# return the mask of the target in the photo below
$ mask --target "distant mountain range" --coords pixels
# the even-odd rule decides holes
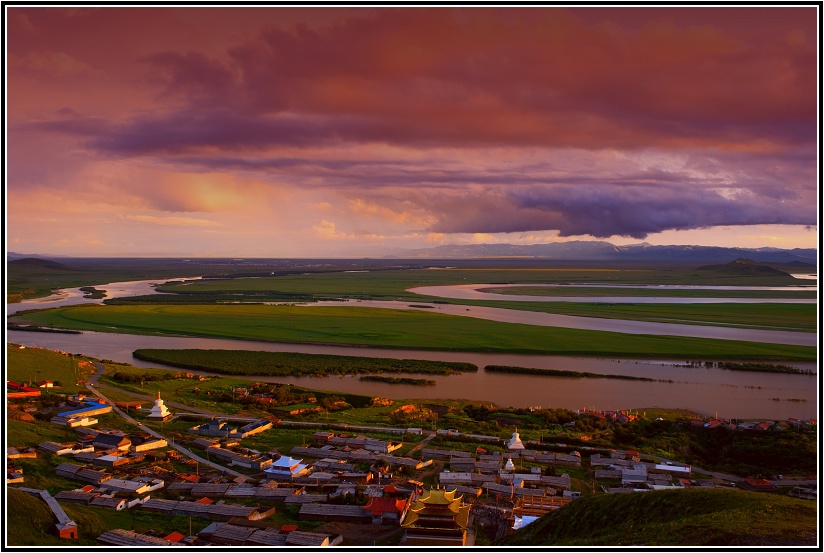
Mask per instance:
[[[541,259],[563,261],[631,261],[709,263],[729,263],[741,258],[767,263],[794,264],[792,268],[801,271],[817,267],[817,250],[813,248],[782,249],[776,248],[731,248],[707,246],[674,245],[656,246],[645,243],[621,246],[604,241],[571,241],[546,244],[518,245],[508,244],[446,245],[430,248],[396,250],[383,258],[418,259],[464,259],[509,258]],[[7,261],[29,258],[52,259],[71,259],[65,256],[41,254],[21,254],[7,251]]]
[[[728,263],[740,258],[748,258],[759,262],[782,263],[804,263],[799,269],[817,265],[817,250],[812,248],[781,249],[777,248],[731,248],[707,246],[674,245],[656,246],[647,243],[619,246],[603,241],[571,241],[546,244],[520,245],[506,244],[446,245],[431,248],[398,250],[393,256],[398,258],[463,259],[507,257],[513,258],[517,257],[571,261],[660,261],[679,262]]]

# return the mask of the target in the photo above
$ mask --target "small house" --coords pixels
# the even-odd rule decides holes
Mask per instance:
[[[410,504],[411,496],[405,499],[398,499],[387,496],[381,497],[371,497],[364,508],[372,517],[372,524],[400,524],[400,518]]]
[[[98,496],[91,501],[88,505],[102,507],[119,511],[126,509],[127,503],[125,499],[113,497],[114,496]]]
[[[107,450],[114,449],[121,451],[128,451],[132,443],[130,439],[123,434],[115,433],[107,433],[101,432],[95,436],[92,443],[95,448]]]

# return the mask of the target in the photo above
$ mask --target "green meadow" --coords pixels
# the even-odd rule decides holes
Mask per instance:
[[[525,286],[499,287],[492,286],[484,289],[485,292],[504,295],[526,295],[548,297],[601,297],[605,296],[628,297],[668,297],[691,298],[707,297],[716,298],[753,298],[810,299],[816,297],[816,292],[812,290],[797,291],[789,290],[734,290],[700,289],[650,288],[606,287],[590,286],[584,287],[571,285],[547,287],[523,285]]]
[[[285,293],[310,294],[319,297],[344,297],[368,299],[421,299],[419,295],[405,292],[410,287],[481,283],[500,284],[545,284],[666,285],[782,286],[791,286],[805,283],[791,277],[719,275],[681,268],[672,269],[656,268],[613,269],[607,268],[503,268],[454,268],[432,269],[380,270],[360,272],[323,272],[254,278],[234,279],[210,279],[194,281],[183,286],[171,284],[160,287],[162,291],[192,294],[223,291],[246,292],[276,291]]]
[[[49,380],[60,384],[60,388],[43,389],[43,393],[74,393],[85,390],[84,386],[75,384],[80,379],[86,379],[93,370],[84,360],[81,356],[65,355],[55,351],[38,348],[29,348],[21,349],[17,346],[12,344],[6,344],[6,379],[16,382],[33,383],[43,380]]]
[[[605,355],[629,357],[643,357],[785,360],[812,360],[816,358],[816,348],[799,346],[663,336],[635,335],[505,323],[415,310],[406,311],[360,307],[313,307],[282,305],[181,305],[77,306],[27,313],[20,316],[29,322],[40,325],[91,331],[157,335],[174,335],[271,341],[417,349],[574,355]]]
[[[73,503],[65,503],[61,505],[71,519],[77,522],[80,530],[78,540],[67,540],[57,537],[55,529],[56,519],[47,505],[39,497],[14,489],[8,489],[8,501],[17,507],[9,510],[6,529],[6,536],[9,544],[16,546],[35,546],[46,547],[48,551],[58,547],[73,546],[80,548],[99,546],[96,537],[110,529],[119,528],[141,532],[152,530],[164,536],[176,530],[188,534],[191,525],[192,532],[199,532],[211,522],[205,518],[152,513],[138,509],[129,509],[122,511]]]
[[[654,290],[576,287],[569,283],[629,285],[680,285],[684,284],[770,286],[796,285],[801,281],[779,277],[739,276],[722,277],[681,270],[595,269],[421,269],[417,270],[321,273],[240,279],[212,279],[162,286],[157,289],[171,293],[165,298],[144,298],[159,302],[185,299],[193,304],[219,294],[242,301],[260,301],[258,294],[269,293],[290,294],[319,299],[342,298],[441,302],[580,316],[709,325],[757,326],[767,328],[815,332],[817,327],[816,306],[812,304],[612,304],[598,300],[598,296],[625,296],[796,298],[815,298],[815,292],[772,291]],[[498,298],[486,300],[459,300],[425,296],[407,292],[407,288],[468,283],[532,283],[567,284],[562,287],[489,288],[505,294],[524,293],[531,295],[592,297],[592,301],[579,303],[510,301]]]

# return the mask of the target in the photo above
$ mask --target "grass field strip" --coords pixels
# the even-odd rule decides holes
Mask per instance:
[[[441,304],[433,307],[429,312],[476,318],[500,322],[584,330],[615,332],[629,334],[719,339],[807,346],[816,346],[817,338],[815,333],[737,328],[670,323],[660,323],[622,319],[612,319],[589,317],[581,317],[548,313],[515,310],[502,308]],[[374,300],[349,300],[345,302],[318,302],[302,304],[307,307],[354,306],[407,310],[418,310],[402,302]]]

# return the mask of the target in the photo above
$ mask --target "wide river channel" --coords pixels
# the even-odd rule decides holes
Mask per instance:
[[[813,376],[691,368],[673,360],[638,360],[511,354],[447,352],[372,348],[182,337],[167,337],[89,332],[78,334],[41,333],[8,330],[6,341],[31,347],[39,347],[123,362],[142,367],[157,367],[133,358],[131,353],[138,348],[183,348],[251,350],[467,362],[479,366],[479,372],[445,376],[425,376],[437,383],[433,386],[394,385],[360,381],[357,376],[305,377],[257,377],[256,380],[275,381],[319,389],[401,399],[473,399],[503,406],[609,410],[651,407],[684,408],[706,415],[754,419],[816,418],[818,409],[818,379],[816,362],[787,364],[816,372]],[[503,365],[646,377],[656,379],[652,382],[598,379],[544,377],[531,375],[486,373],[483,369],[486,365]],[[439,304],[442,312],[531,324],[568,326],[568,321],[550,323],[539,319],[547,314],[492,308],[469,307]],[[68,289],[49,297],[6,305],[9,315],[21,310],[100,302],[83,298],[80,290]],[[150,293],[157,280],[103,284],[109,298]],[[660,323],[644,323],[649,326],[645,333],[677,334],[681,332],[649,332],[650,328],[684,327],[707,330],[715,338],[727,337],[723,332],[743,330]],[[625,332],[630,321],[594,319],[599,326],[587,328]],[[752,329],[743,332],[768,333],[772,336],[795,335],[805,344],[815,345],[816,334],[771,331]],[[409,302],[360,302],[334,302],[339,305],[409,308]],[[508,312],[509,319],[500,319],[498,312]],[[439,287],[447,298],[451,287]],[[577,301],[603,301],[588,296]],[[530,323],[521,314],[537,318]],[[434,289],[428,289],[426,295],[436,295]],[[732,298],[730,304],[747,298]],[[556,300],[545,296],[540,301]],[[511,296],[497,296],[511,301]],[[608,320],[610,328],[601,327]],[[478,288],[492,285],[473,285]],[[584,317],[567,317],[578,320]]]

